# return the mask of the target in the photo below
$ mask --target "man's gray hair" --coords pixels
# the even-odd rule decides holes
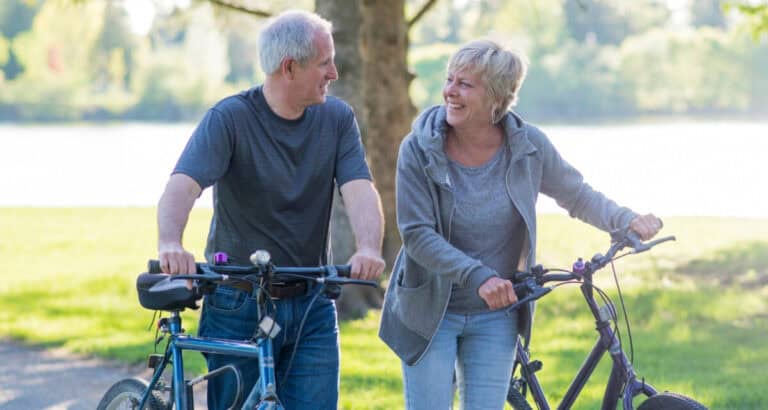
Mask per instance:
[[[493,104],[491,123],[495,124],[500,121],[509,109],[516,104],[519,92],[525,77],[527,69],[527,62],[524,56],[502,46],[491,40],[475,40],[465,45],[451,57],[447,67],[448,72],[467,71],[480,75],[485,84],[488,96]]]
[[[285,59],[294,59],[304,65],[315,56],[314,37],[317,32],[332,33],[332,23],[316,14],[311,12],[296,10],[291,10],[282,13],[270,20],[262,29],[259,35],[259,56],[261,67],[265,74],[270,75],[278,70]]]

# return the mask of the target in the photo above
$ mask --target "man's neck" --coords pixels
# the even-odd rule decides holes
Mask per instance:
[[[267,78],[262,88],[265,99],[271,110],[280,117],[285,119],[292,120],[300,118],[303,115],[305,107],[289,102],[289,93],[285,92],[283,87],[274,80]]]

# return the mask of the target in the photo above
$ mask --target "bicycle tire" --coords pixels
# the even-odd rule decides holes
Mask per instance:
[[[637,410],[707,410],[707,407],[690,398],[676,393],[668,392],[663,392],[650,397],[641,403]]]
[[[515,410],[532,410],[532,408],[520,391],[510,386],[509,390],[508,390],[506,399],[508,404]]]
[[[133,409],[137,408],[145,391],[147,390],[149,384],[145,380],[138,378],[127,378],[119,381],[112,385],[103,396],[97,407],[97,410],[112,410]],[[152,391],[144,408],[148,410],[168,410],[171,408],[169,402],[163,398],[159,391]]]

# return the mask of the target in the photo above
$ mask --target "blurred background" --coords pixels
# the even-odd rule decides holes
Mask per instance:
[[[353,105],[388,222],[384,250],[390,267],[399,243],[394,210],[394,165],[399,144],[419,110],[440,102],[447,60],[465,41],[488,36],[525,53],[530,64],[516,111],[543,130],[566,159],[580,169],[590,184],[638,212],[652,212],[666,219],[665,233],[678,235],[679,242],[627,264],[622,271],[642,362],[638,367],[664,388],[690,394],[714,408],[768,408],[767,348],[762,341],[768,329],[768,174],[768,3],[764,1],[663,0],[1,0],[0,5],[0,241],[0,260],[5,261],[0,286],[0,339],[10,338],[133,363],[142,361],[152,344],[145,327],[150,314],[137,306],[133,280],[148,258],[155,256],[155,206],[181,150],[207,108],[222,98],[260,83],[264,77],[258,65],[257,33],[268,17],[289,8],[313,9],[333,22],[340,78],[330,90]],[[375,337],[381,293],[346,292],[338,304],[343,318],[363,318],[343,323],[342,408],[398,408],[402,403],[398,361]],[[537,312],[538,352],[559,371],[542,375],[545,385],[565,387],[592,342],[593,327],[566,290]],[[567,267],[575,256],[588,256],[607,247],[607,235],[570,219],[548,198],[539,198],[539,262]],[[201,256],[211,212],[210,190],[206,190],[194,209],[185,236],[185,246]],[[341,205],[334,216],[334,256],[343,264],[351,246]],[[602,390],[598,385],[577,408],[597,408]],[[0,404],[12,407],[31,392],[5,392]]]

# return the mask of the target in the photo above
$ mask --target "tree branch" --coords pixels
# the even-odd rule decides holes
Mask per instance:
[[[429,9],[433,7],[437,0],[427,0],[422,7],[407,23],[407,29],[409,29],[417,22],[418,22]]]
[[[247,8],[247,7],[235,4],[222,0],[207,0],[212,4],[228,9],[260,17],[271,17],[272,13],[254,9]]]

